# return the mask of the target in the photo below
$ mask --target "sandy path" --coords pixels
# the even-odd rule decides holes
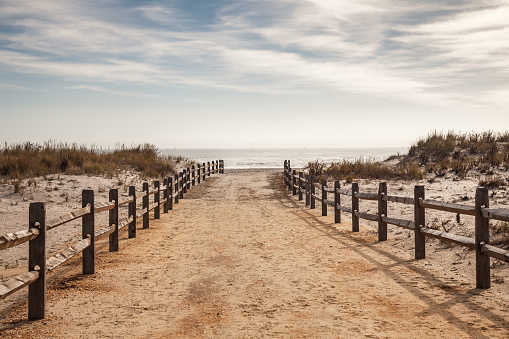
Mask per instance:
[[[333,224],[333,217],[321,217],[319,208],[313,212],[280,189],[280,176],[273,173],[238,173],[215,177],[192,189],[186,198],[170,214],[162,214],[162,219],[151,223],[150,229],[139,231],[137,239],[121,241],[119,253],[108,253],[105,248],[98,256],[97,273],[93,276],[81,277],[79,262],[72,264],[51,284],[48,299],[48,317],[44,321],[26,322],[26,307],[2,321],[1,336],[76,337],[219,337],[223,338],[292,337],[371,337],[375,338],[412,337],[509,337],[507,294],[495,289],[484,291],[475,290],[472,282],[428,266],[426,261],[414,262],[410,253],[402,254],[390,249],[390,243],[376,243],[374,233],[362,232],[352,235],[349,223]]]

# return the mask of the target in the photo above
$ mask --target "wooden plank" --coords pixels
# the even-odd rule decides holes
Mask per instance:
[[[452,243],[460,245],[467,247],[471,249],[475,249],[475,240],[472,238],[470,238],[449,233],[442,231],[432,229],[425,227],[420,228],[421,233],[434,238],[439,239],[443,241]]]
[[[509,262],[509,251],[487,244],[483,244],[481,247],[481,251],[491,257],[507,262]]]
[[[346,189],[337,189],[337,192],[340,194],[348,196],[352,196],[352,192]]]
[[[349,213],[353,213],[352,212],[351,208],[337,204],[336,207],[338,210]]]
[[[324,201],[325,205],[327,205],[334,206],[335,202],[330,200],[325,199],[327,200]]]
[[[162,200],[161,199],[160,204],[164,206],[168,201],[168,199],[166,198]]]
[[[119,226],[118,228],[120,229],[130,224],[133,220],[134,219],[133,216],[129,216],[128,218],[122,218],[119,222]]]
[[[355,192],[355,197],[359,199],[368,200],[376,200],[378,199],[378,195],[375,193],[365,193],[357,192],[356,194]]]
[[[316,188],[321,190],[322,189],[322,185],[319,183],[316,182],[311,184]]]
[[[66,223],[84,216],[85,215],[90,213],[91,211],[91,206],[88,205],[84,207],[83,208],[72,211],[70,213],[62,215],[50,221],[47,226],[47,230],[49,230],[56,227]]]
[[[385,195],[381,198],[386,201],[400,203],[405,204],[414,205],[415,203],[413,198],[404,197],[394,196]]]
[[[16,276],[7,280],[7,281],[0,284],[0,300],[5,298],[26,286],[27,286],[39,279],[39,271],[31,271]]]
[[[147,195],[147,191],[142,191],[144,192],[137,192],[136,195],[137,200],[138,198],[142,198],[146,196]]]
[[[81,252],[90,245],[91,241],[90,237],[85,238],[79,241],[68,249],[62,252],[51,257],[46,260],[47,270],[50,271],[54,269],[70,259]]]
[[[115,202],[103,202],[95,204],[94,209],[94,214],[100,213],[101,212],[108,211],[114,208],[115,206]]]
[[[134,201],[132,196],[131,198],[130,196],[130,198],[125,199],[127,200],[120,201],[118,205],[120,206],[128,204]]]
[[[356,211],[355,214],[358,218],[360,218],[372,221],[378,221],[378,216],[376,215]]]
[[[149,195],[153,195],[157,193],[159,191],[156,189],[154,189],[148,192]]]
[[[0,250],[2,250],[16,246],[36,238],[40,233],[38,228],[32,228],[30,229],[6,234],[0,237]]]
[[[334,188],[331,188],[325,187],[325,191],[329,193],[334,193],[335,192]]]
[[[137,212],[136,217],[137,218],[138,218],[146,214],[147,214],[147,208],[145,208],[141,209],[141,210]]]
[[[97,226],[94,235],[95,239],[97,240],[104,237],[105,236],[111,234],[115,229],[115,225],[100,225],[102,226]]]
[[[153,210],[157,207],[158,207],[158,202],[155,202],[151,204],[148,206],[148,211],[152,211]]]
[[[509,210],[507,209],[496,209],[482,208],[482,214],[483,218],[486,218],[498,220],[509,222]]]
[[[382,219],[385,223],[394,225],[400,227],[412,230],[416,229],[415,228],[415,223],[412,221],[405,220],[401,219],[391,218],[384,216],[382,216]]]
[[[473,206],[464,205],[446,202],[443,202],[431,200],[424,200],[424,199],[419,202],[420,207],[428,208],[445,211],[455,213],[470,215],[475,216],[475,207]]]

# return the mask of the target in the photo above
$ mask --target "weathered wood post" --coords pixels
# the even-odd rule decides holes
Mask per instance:
[[[316,199],[315,200],[315,195],[316,191],[314,183],[314,175],[309,175],[309,179],[310,181],[309,185],[310,189],[310,207],[311,209],[315,209]]]
[[[210,176],[211,172],[210,174],[210,162],[207,162],[207,176]]]
[[[179,199],[180,195],[179,188],[180,174],[176,174],[175,177],[175,204],[177,204],[179,203]]]
[[[297,195],[297,188],[295,186],[297,185],[296,170],[293,170],[292,173],[292,193],[293,195]]]
[[[163,180],[163,184],[166,188],[164,191],[163,196],[163,200],[167,200],[166,201],[163,206],[163,213],[168,213],[170,201],[169,194],[170,196],[170,191],[169,180],[168,178],[164,178]]]
[[[109,210],[109,226],[115,225],[115,229],[109,236],[109,251],[114,252],[118,251],[118,236],[119,232],[118,227],[118,189],[110,189],[109,194],[109,201],[115,203],[114,208]]]
[[[184,177],[185,179],[185,174],[184,172],[180,172],[179,175],[179,200],[184,198],[184,191],[186,187]]]
[[[334,183],[334,207],[335,219],[335,223],[341,223],[341,211],[339,208],[339,207],[341,204],[341,200],[339,191],[340,187],[340,184],[338,180],[337,179]]]
[[[95,237],[94,194],[94,190],[82,190],[82,207],[87,207],[85,206],[90,205],[90,212],[82,217],[82,238],[84,239],[90,236],[90,245],[82,251],[82,266],[83,274],[95,274],[95,267],[94,263],[95,255]]]
[[[202,180],[205,181],[206,179],[206,165],[204,162],[202,165],[202,173],[203,177]]]
[[[482,246],[485,244],[489,244],[489,219],[482,216],[482,208],[489,208],[489,200],[488,189],[484,188],[477,188],[475,200],[475,239],[476,261],[476,287],[480,289],[486,289],[490,288],[490,256],[482,252]]]
[[[143,214],[143,228],[149,228],[149,213],[148,209],[149,205],[149,189],[148,182],[144,182],[142,186],[142,189],[145,194],[142,199],[142,209],[146,209],[146,213]]]
[[[37,203],[31,203],[29,207],[29,229],[38,228],[39,234],[36,238],[29,241],[29,258],[28,271],[39,271],[39,276],[37,280],[28,286],[28,320],[35,320],[41,319],[45,318],[46,284],[46,212],[44,203],[39,202]]]
[[[136,213],[136,193],[135,186],[129,186],[129,196],[133,201],[129,203],[128,208],[128,212],[129,218],[133,218],[128,227],[128,238],[135,238],[136,236],[136,218],[137,220]]]
[[[425,226],[425,208],[420,205],[420,201],[425,199],[425,186],[415,186],[414,191],[414,220],[415,226],[414,230],[415,244],[415,259],[421,259],[425,258],[425,235],[420,232],[420,228]]]
[[[182,190],[183,194],[186,194],[187,192],[187,170],[185,169],[183,170],[182,181]],[[184,196],[180,197],[183,198],[183,197]]]
[[[201,168],[200,164],[197,164],[197,176],[198,184],[201,183]]]
[[[359,232],[359,218],[356,214],[359,210],[359,198],[356,197],[355,193],[359,192],[359,187],[358,183],[352,183],[352,232]]]
[[[387,217],[387,201],[382,198],[387,195],[387,185],[384,181],[384,183],[379,183],[378,200],[378,241],[387,241],[387,224],[382,219],[383,217]]]
[[[196,169],[194,165],[192,165],[192,170],[191,168],[192,174],[192,186],[195,186],[196,180]]]
[[[160,182],[156,180],[155,182],[154,180],[154,188],[158,190],[157,191],[154,195],[154,203],[157,203],[156,207],[154,209],[154,219],[160,219]]]
[[[288,185],[288,180],[287,175],[288,171],[287,164],[287,160],[284,160],[284,184],[287,185]]]
[[[301,171],[299,171],[298,185],[299,187],[299,196],[298,200],[300,201],[303,200],[302,187],[303,172]]]
[[[327,216],[327,194],[326,187],[327,189],[327,182],[324,178],[321,183],[322,185],[322,216]]]
[[[188,191],[191,187],[191,171],[189,167],[187,168],[186,179],[186,192],[184,193],[187,193],[187,189]]]
[[[310,185],[309,187],[310,182],[310,178],[309,174],[306,174],[305,177],[306,182],[305,187],[305,206],[309,206],[310,204]]]
[[[170,176],[168,180],[169,184],[168,188],[169,190],[169,200],[168,209],[171,210],[173,209],[173,201],[174,197],[173,184],[173,178],[171,177]]]
[[[287,164],[288,168],[287,175],[287,181],[288,189],[291,190],[292,190],[292,183],[291,176],[292,172],[290,164],[290,160],[288,160]]]

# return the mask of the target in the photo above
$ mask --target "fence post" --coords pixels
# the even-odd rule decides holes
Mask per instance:
[[[175,196],[174,200],[175,204],[178,204],[179,202],[179,175],[177,174],[176,173],[174,177],[175,181],[174,188]]]
[[[90,236],[90,245],[82,251],[82,264],[83,274],[95,274],[95,267],[94,263],[95,255],[95,237],[94,194],[94,190],[82,190],[82,207],[86,207],[90,203],[90,212],[82,217],[82,238],[84,239]]]
[[[290,160],[288,160],[287,167],[288,168],[287,175],[287,181],[288,189],[291,190],[292,190],[292,185],[291,174],[292,172],[290,164]]]
[[[39,278],[28,287],[28,319],[31,320],[43,319],[45,317],[46,273],[46,212],[44,203],[39,202],[37,203],[31,203],[29,207],[29,229],[34,228],[39,228],[39,234],[36,238],[29,241],[29,271],[39,271]]]
[[[169,184],[168,183],[169,195],[169,200],[168,209],[171,210],[173,209],[173,200],[174,196],[173,185],[173,178],[170,176],[168,180]]]
[[[310,183],[310,206],[311,209],[315,209],[315,205],[316,201],[315,196],[316,191],[314,183],[314,175],[309,175]]]
[[[414,231],[415,243],[415,259],[421,259],[425,258],[425,235],[420,232],[420,228],[425,226],[425,208],[420,206],[419,200],[425,200],[425,190],[424,186],[415,186],[414,191],[414,217],[415,227]]]
[[[205,181],[206,177],[206,165],[204,162],[202,165],[202,176],[203,176],[202,180]]]
[[[196,180],[196,169],[194,165],[192,165],[192,186],[195,186]]]
[[[109,201],[115,203],[114,208],[109,210],[109,226],[115,225],[115,229],[109,236],[109,251],[114,252],[118,251],[118,189],[110,189],[109,194]]]
[[[129,218],[133,217],[132,218],[132,220],[128,227],[128,238],[135,238],[136,236],[136,218],[137,220],[136,213],[136,195],[135,186],[129,186],[129,196],[134,200],[128,204],[128,210]]]
[[[359,198],[355,197],[355,193],[359,192],[359,187],[358,183],[352,183],[352,232],[359,232],[359,219],[357,215],[354,213],[359,211]]]
[[[219,160],[216,160],[216,173],[219,173]]]
[[[197,164],[197,176],[198,184],[201,183],[201,168],[200,164]]]
[[[308,174],[306,174],[305,178],[306,182],[305,189],[305,206],[309,206],[310,204],[310,189],[309,185],[310,181],[310,175]]]
[[[170,202],[169,195],[170,190],[168,177],[163,179],[163,184],[166,188],[164,191],[163,198],[164,196],[163,200],[166,199],[166,201],[163,206],[163,213],[168,213],[169,207],[168,207]]]
[[[482,246],[485,244],[489,244],[489,219],[482,216],[482,208],[489,208],[489,200],[488,189],[484,188],[477,188],[475,200],[475,239],[476,261],[476,287],[480,289],[486,289],[490,288],[490,256],[482,252]]]
[[[292,173],[292,193],[293,195],[297,195],[296,183],[297,179],[296,178],[296,170],[293,170]]]
[[[157,191],[154,195],[154,203],[157,203],[156,207],[154,209],[154,219],[160,219],[160,182],[158,181],[154,181],[154,188],[158,189],[157,190]]]
[[[378,200],[378,241],[387,241],[387,224],[382,219],[383,216],[387,217],[387,201],[383,200],[383,197],[387,195],[387,185],[384,181],[384,183],[379,183]]]
[[[327,193],[326,189],[327,183],[325,179],[323,179],[322,182],[322,216],[327,216],[327,206],[328,206],[326,201],[327,199]]]
[[[207,162],[207,166],[208,170],[207,173],[208,171],[207,176],[210,176],[210,162]]]
[[[334,183],[334,207],[335,223],[341,223],[341,210],[337,207],[341,205],[341,200],[339,191],[340,187],[340,184],[338,180],[337,179]]]
[[[299,196],[298,200],[300,201],[303,200],[302,188],[302,184],[303,172],[301,171],[299,171],[298,185],[299,187]]]
[[[220,160],[220,165],[221,171],[220,169],[220,174],[224,174],[224,160]]]
[[[189,167],[187,168],[186,179],[186,192],[187,194],[187,190],[191,188],[191,171]]]
[[[287,160],[284,160],[284,184],[287,185],[288,185],[288,181],[287,174],[288,170],[287,165]]]
[[[182,173],[182,190],[183,194],[186,194],[187,192],[187,171],[185,168]],[[184,196],[180,197],[183,198],[183,197]]]
[[[149,228],[149,213],[148,209],[149,205],[149,193],[148,195],[149,189],[148,182],[144,182],[142,188],[143,192],[147,193],[143,196],[142,201],[142,209],[146,209],[147,211],[143,215],[143,228]]]
[[[185,180],[184,181],[185,175],[185,171],[184,173],[183,171],[179,173],[179,200],[184,198],[184,190],[186,189]]]

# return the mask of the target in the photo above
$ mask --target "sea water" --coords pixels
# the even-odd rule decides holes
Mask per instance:
[[[384,160],[391,155],[402,154],[407,153],[408,148],[289,148],[241,148],[237,149],[160,149],[160,155],[165,156],[182,156],[196,161],[200,163],[221,159],[224,160],[225,169],[283,168],[284,160],[291,160],[291,168],[303,168],[310,162],[319,161],[328,164],[345,160],[352,161],[359,159],[373,159],[377,161]]]

